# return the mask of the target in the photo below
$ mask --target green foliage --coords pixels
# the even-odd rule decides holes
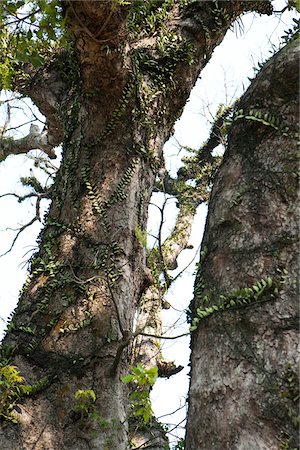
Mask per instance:
[[[114,3],[118,6],[123,6],[130,5],[132,2],[132,0],[113,0]]]
[[[173,450],[184,450],[185,448],[185,439],[181,438],[172,449]]]
[[[111,428],[113,431],[117,425],[117,421],[113,418],[109,421],[101,418],[97,410],[95,405],[97,398],[96,393],[91,389],[79,389],[74,393],[75,400],[75,404],[73,408],[72,407],[73,411],[80,415],[80,420],[85,421],[93,421],[95,426],[97,430]],[[93,436],[97,437],[98,431],[92,433],[92,437]]]
[[[89,311],[85,311],[84,314],[85,314],[85,318],[75,322],[77,323],[69,323],[65,321],[62,325],[59,330],[59,334],[61,335],[65,335],[69,333],[78,331],[87,327],[91,324],[94,318],[93,314]]]
[[[147,370],[142,364],[138,363],[135,367],[133,367],[131,373],[122,377],[121,378],[122,382],[127,383],[133,383],[135,387],[134,391],[130,393],[131,409],[131,417],[138,418],[142,418],[142,423],[146,425],[149,421],[153,413],[151,406],[150,395],[150,390],[155,383],[157,379],[158,375],[158,368],[155,366]]]
[[[0,368],[5,366],[9,365],[9,364],[14,353],[16,349],[16,347],[12,345],[6,344],[1,344],[0,349]]]
[[[168,58],[168,61],[166,61],[170,66],[168,70],[172,70],[172,65],[175,65],[176,62],[183,61],[187,62],[190,66],[194,62],[193,55],[193,48],[192,43],[184,42],[181,37],[171,31],[162,35],[157,39],[157,43],[156,48],[159,56],[164,58]]]
[[[262,279],[252,286],[239,289],[237,288],[227,295],[219,295],[219,302],[210,306],[202,307],[198,307],[196,310],[196,315],[192,320],[192,325],[190,329],[191,332],[195,331],[198,327],[201,321],[216,313],[220,313],[226,310],[246,307],[260,301],[264,301],[271,300],[277,297],[280,289],[282,285],[285,281],[288,274],[286,270],[277,269],[279,274],[273,278],[269,277]],[[202,300],[203,305],[210,303],[210,295],[205,295]]]
[[[37,68],[43,64],[46,58],[52,54],[56,49],[66,43],[65,22],[63,17],[62,6],[60,0],[1,0],[0,7],[0,83],[4,89],[8,89],[12,87],[13,78],[16,74],[21,64],[25,63]]]
[[[7,365],[0,369],[0,419],[2,419],[10,422],[17,423],[17,417],[13,414],[13,410],[16,405],[24,395],[32,395],[44,388],[48,381],[44,379],[39,382],[35,385],[30,385],[24,384],[25,378],[21,376],[17,366]]]
[[[11,365],[0,368],[0,418],[17,424],[17,418],[13,415],[12,411],[17,401],[20,397],[20,393],[25,386],[23,383],[24,381],[24,377],[20,376],[19,372],[16,366],[9,366]]]
[[[158,261],[161,261],[161,255],[158,247],[155,247],[151,249],[147,249],[146,253],[147,257],[147,266],[151,273],[153,280],[154,284],[158,286],[161,286],[161,282],[160,278],[161,270],[160,263],[159,265]]]
[[[82,390],[80,389],[75,392],[74,396],[75,396],[76,403],[74,407],[74,410],[80,413],[80,418],[82,419],[91,418],[96,419],[95,414],[98,416],[95,410],[96,395],[94,391],[95,390],[90,389]]]
[[[29,176],[25,177],[21,177],[20,180],[23,186],[31,187],[35,193],[44,193],[45,190],[41,184],[35,176]]]
[[[250,121],[257,122],[281,132],[283,136],[295,137],[295,138],[299,137],[298,131],[292,130],[288,125],[283,122],[277,117],[269,112],[255,109],[250,109],[249,111],[245,111],[242,109],[238,109],[240,110],[235,111],[232,119],[230,119],[228,123],[240,120],[245,120]]]
[[[133,37],[141,37],[142,35],[154,33],[162,24],[166,20],[168,13],[174,2],[173,0],[133,0],[130,7],[128,21],[129,26],[129,30]]]
[[[300,12],[300,0],[288,0],[289,7],[294,7],[296,9],[299,14]]]
[[[213,4],[214,2],[213,10],[215,22],[218,28],[220,28],[220,29],[230,21],[231,17],[223,6],[224,4],[224,2],[219,2],[216,0],[214,0]]]
[[[290,443],[292,439],[290,438],[288,438],[288,439],[280,444],[279,449],[280,450],[297,450],[299,449],[295,447],[291,447],[290,444]]]
[[[103,225],[108,233],[110,230],[110,224],[107,219],[107,210],[115,204],[123,201],[127,198],[129,189],[128,188],[130,184],[138,163],[138,158],[133,158],[131,162],[126,169],[123,174],[114,191],[108,200],[103,200],[101,193],[97,187],[90,179],[90,168],[87,166],[83,166],[81,169],[81,176],[86,188],[89,197],[93,207],[94,213],[100,216]]]
[[[137,224],[135,227],[135,235],[138,241],[142,247],[146,248],[147,244],[147,231],[144,230],[144,232]]]
[[[298,429],[300,422],[300,417],[298,408],[299,398],[299,376],[297,370],[294,370],[290,362],[286,368],[286,370],[282,377],[281,384],[279,391],[280,396],[283,400],[285,402],[290,405],[292,405],[288,407],[288,416],[291,422],[292,426],[296,429]]]

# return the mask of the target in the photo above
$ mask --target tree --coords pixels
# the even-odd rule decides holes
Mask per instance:
[[[191,219],[198,203],[207,199],[207,192],[198,185],[196,199],[191,199],[186,180],[197,175],[197,167],[202,165],[201,154],[187,162],[189,172],[182,170],[177,181],[168,176],[163,167],[162,146],[187,99],[193,83],[234,20],[247,10],[270,14],[272,10],[270,2],[176,2],[170,1],[130,2],[116,1],[32,2],[32,9],[26,10],[21,18],[14,13],[25,3],[3,2],[2,9],[4,51],[1,55],[2,84],[32,99],[48,120],[44,132],[32,129],[28,137],[17,143],[3,137],[1,157],[39,147],[51,158],[54,146],[63,141],[63,161],[53,186],[47,193],[30,179],[36,193],[50,195],[52,203],[40,240],[40,249],[31,262],[31,272],[2,346],[2,386],[1,415],[7,425],[0,430],[0,441],[3,448],[71,448],[125,449],[129,447],[160,449],[167,447],[164,433],[150,416],[149,391],[158,374],[168,376],[178,369],[163,362],[156,343],[160,330],[159,313],[163,291],[171,282],[167,270],[175,266],[178,253],[186,244]],[[174,233],[168,241],[146,256],[144,238],[149,200],[153,190],[162,187],[178,197],[179,213]],[[207,176],[209,182],[216,167],[215,158],[203,161],[213,170]],[[134,329],[134,316],[139,317]],[[37,22],[37,32],[32,31]]]
[[[297,283],[299,270],[298,245],[298,232],[299,214],[297,206],[298,191],[297,168],[298,164],[297,149],[299,99],[298,69],[299,65],[298,41],[292,41],[270,60],[252,83],[236,107],[228,135],[227,148],[212,191],[206,228],[202,246],[202,256],[196,278],[192,343],[192,372],[189,396],[189,416],[187,430],[187,449],[207,448],[212,449],[253,449],[298,448],[298,405],[299,393],[298,370],[299,360],[297,351],[299,312]]]

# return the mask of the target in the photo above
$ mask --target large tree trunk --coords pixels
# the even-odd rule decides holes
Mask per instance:
[[[99,449],[120,450],[129,448],[127,387],[119,380],[121,375],[129,372],[134,317],[140,297],[152,281],[146,271],[145,250],[136,237],[136,227],[145,230],[148,206],[157,170],[161,165],[162,147],[191,90],[196,78],[230,25],[244,10],[255,9],[270,13],[269,2],[226,2],[221,12],[214,2],[196,2],[181,8],[174,2],[164,20],[164,31],[150,33],[142,38],[127,38],[126,7],[117,7],[117,2],[64,2],[70,28],[76,39],[76,58],[70,58],[62,54],[38,72],[27,86],[26,91],[46,115],[56,142],[61,134],[59,128],[63,123],[64,135],[63,161],[52,190],[52,203],[45,228],[41,235],[39,253],[32,259],[30,278],[26,284],[3,344],[2,357],[10,365],[14,365],[34,388],[29,396],[22,396],[16,385],[11,388],[11,399],[18,404],[14,412],[18,424],[7,423],[0,430],[0,447],[6,450],[25,449]],[[94,393],[85,400],[76,401],[75,394],[79,389]],[[147,443],[147,448],[162,449],[165,443],[155,439]]]
[[[194,324],[197,328],[192,337],[192,363],[186,449],[191,450],[235,450],[268,450],[298,448],[298,380],[297,376],[298,302],[297,278],[299,269],[298,236],[299,213],[297,207],[297,177],[298,161],[297,157],[298,93],[298,76],[299,60],[297,41],[289,44],[271,59],[253,82],[237,106],[228,137],[228,146],[212,192],[199,269],[195,285],[195,298],[193,306]],[[214,311],[207,309],[213,305],[217,305]]]

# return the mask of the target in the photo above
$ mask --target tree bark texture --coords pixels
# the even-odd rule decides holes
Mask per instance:
[[[229,129],[228,144],[222,164],[216,177],[209,205],[209,212],[195,287],[195,295],[192,313],[200,319],[192,338],[191,376],[186,449],[191,450],[273,450],[298,448],[298,370],[299,356],[297,352],[299,311],[297,281],[299,269],[298,234],[299,219],[297,170],[299,162],[297,158],[298,116],[299,111],[298,90],[299,49],[297,41],[289,44],[267,62],[238,104]],[[204,310],[215,305],[214,312]]]
[[[14,411],[18,424],[4,423],[0,429],[0,447],[7,450],[93,449],[106,450],[121,450],[130,448],[128,387],[120,381],[120,376],[130,371],[134,315],[141,297],[152,282],[146,269],[145,250],[136,237],[136,227],[145,231],[149,201],[153,188],[156,174],[161,165],[162,149],[198,75],[234,20],[245,11],[253,9],[270,14],[270,2],[225,2],[221,12],[214,2],[194,2],[180,7],[177,2],[172,3],[163,21],[163,31],[160,21],[156,30],[133,38],[127,30],[128,6],[116,6],[118,2],[64,1],[70,31],[75,35],[75,57],[62,52],[31,77],[31,82],[21,89],[35,101],[47,118],[54,144],[64,135],[62,164],[51,192],[52,201],[45,228],[40,237],[40,249],[31,262],[31,273],[22,293],[2,346],[2,360],[16,366],[29,385],[33,386],[34,395],[22,396],[16,391],[11,394],[17,405]],[[92,390],[97,398],[81,405],[74,397],[78,390]],[[166,445],[160,438],[148,441],[142,448],[161,450]],[[91,418],[97,412],[97,421]],[[81,407],[87,407],[83,415]]]

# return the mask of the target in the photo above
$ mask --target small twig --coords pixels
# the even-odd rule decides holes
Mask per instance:
[[[140,332],[137,334],[143,336],[148,337],[152,337],[157,339],[174,340],[183,337],[189,336],[190,335],[189,331],[188,333],[184,333],[180,335],[174,336],[168,336],[158,335],[147,333]]]
[[[0,198],[3,198],[7,196],[12,196],[17,198],[19,203],[20,203],[29,198],[36,197],[41,194],[34,193],[30,193],[23,196],[21,196],[15,193],[6,193],[1,195],[0,194]],[[45,197],[43,198],[47,198],[45,193]]]
[[[157,417],[157,419],[160,419],[164,417],[170,416],[174,414],[182,409],[186,407],[186,400],[185,403],[181,406],[180,406],[175,410],[170,413],[162,415]]]
[[[162,247],[162,229],[164,222],[164,210],[167,203],[168,199],[166,198],[161,209],[160,208],[161,215],[161,219],[158,232],[158,247],[162,265],[162,270],[164,277],[167,290],[170,286],[171,282],[170,278],[168,274],[164,259],[164,257]]]
[[[37,197],[36,204],[36,213],[34,217],[26,224],[20,227],[15,237],[14,238],[10,247],[6,252],[0,255],[0,257],[2,257],[8,254],[13,248],[18,238],[23,231],[37,221],[40,221],[40,205],[41,201],[43,198],[47,198],[47,194],[36,194],[36,199]]]
[[[157,437],[158,436],[154,436],[153,438],[148,439],[148,440],[137,447],[135,447],[131,450],[144,450],[149,449],[149,450],[153,448],[153,445],[150,443],[153,442]],[[174,427],[166,433],[170,433],[177,428],[184,422],[186,421],[186,418],[185,418],[178,423],[179,424],[174,425]]]
[[[4,136],[4,135],[7,131],[10,120],[10,111],[11,111],[10,107],[10,103],[8,102],[6,107],[7,111],[6,119],[5,120],[3,127],[0,128],[0,134],[1,132],[0,141],[0,145],[1,147],[1,142]]]
[[[24,126],[32,123],[36,121],[38,119],[34,118],[36,119],[32,119],[25,122],[19,125],[14,126],[6,129],[5,131],[7,132],[13,130],[15,131],[16,130]]]
[[[200,247],[201,249],[201,244],[200,244],[197,249],[193,257],[187,265],[174,277],[173,276],[172,283],[173,283],[186,271],[193,262],[198,255],[199,253]]]
[[[38,220],[37,216],[36,218],[35,216],[31,221],[24,225],[20,228],[12,242],[12,243],[9,249],[4,253],[0,255],[0,257],[2,257],[8,254],[13,248],[19,236],[27,227],[31,226],[34,222]]]

